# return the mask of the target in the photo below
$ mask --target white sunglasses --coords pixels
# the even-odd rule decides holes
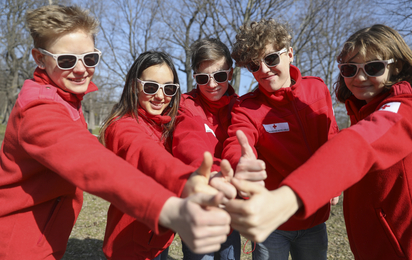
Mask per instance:
[[[42,54],[50,56],[54,58],[58,67],[59,68],[63,70],[68,70],[74,68],[79,60],[81,60],[86,67],[96,67],[100,61],[101,53],[97,48],[95,52],[93,52],[85,53],[80,55],[70,54],[54,54],[40,48],[37,49],[42,53]]]

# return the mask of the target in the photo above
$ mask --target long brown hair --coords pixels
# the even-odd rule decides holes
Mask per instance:
[[[412,51],[398,32],[390,27],[380,24],[375,25],[362,29],[353,34],[345,43],[341,52],[336,59],[338,63],[345,63],[349,53],[357,50],[361,56],[366,56],[370,54],[378,56],[385,60],[393,58],[395,61],[395,66],[403,67],[399,73],[391,75],[385,86],[387,90],[391,88],[393,84],[402,81],[407,81],[412,84]],[[337,99],[341,102],[345,102],[352,94],[346,85],[343,77],[339,74],[338,80],[335,84],[335,92]]]
[[[105,144],[105,131],[110,124],[126,115],[130,115],[138,121],[138,110],[139,106],[137,80],[140,77],[144,70],[152,66],[166,64],[172,71],[174,78],[173,83],[179,84],[178,76],[172,60],[169,55],[163,52],[152,51],[141,53],[128,72],[121,97],[118,103],[114,105],[110,114],[104,122],[103,126],[100,131],[100,135],[99,139],[102,144]],[[162,138],[165,140],[171,137],[174,129],[175,122],[175,118],[178,112],[179,105],[181,94],[180,87],[175,95],[172,99],[168,107],[161,114],[170,116],[173,119],[168,123],[162,125],[163,129]]]

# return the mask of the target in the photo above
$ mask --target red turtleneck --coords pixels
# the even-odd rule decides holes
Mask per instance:
[[[230,122],[230,113],[231,107],[238,96],[234,91],[230,84],[227,93],[218,101],[210,101],[202,95],[197,88],[188,93],[183,95],[180,105],[179,115],[177,118],[177,124],[173,136],[173,142],[172,147],[173,155],[186,163],[196,167],[200,166],[203,159],[203,152],[208,151],[214,155],[214,164],[211,170],[219,171],[222,151],[223,147],[223,143],[227,137],[227,132]]]
[[[179,197],[187,179],[196,169],[183,163],[178,159],[174,158],[165,148],[165,144],[162,138],[162,125],[171,121],[170,116],[152,115],[148,113],[143,109],[139,107],[137,119],[127,115],[118,120],[113,122],[106,130],[105,135],[106,146],[116,154],[149,176],[154,179],[164,187],[176,194]],[[174,232],[170,231],[160,235],[156,235],[154,230],[143,222],[137,220],[124,212],[112,204],[109,209],[103,251],[108,259],[153,259],[172,243],[174,236]],[[148,184],[145,190],[149,190],[156,193],[159,189]],[[156,156],[150,151],[157,151]],[[156,171],[152,170],[156,167]]]

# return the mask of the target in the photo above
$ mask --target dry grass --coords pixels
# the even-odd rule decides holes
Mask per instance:
[[[103,241],[105,228],[106,214],[109,203],[92,195],[85,193],[83,209],[73,230],[67,248],[66,253],[63,258],[65,260],[79,260],[83,259],[92,260],[102,260],[106,259],[103,254],[101,249]],[[337,206],[332,207],[331,217],[327,222],[329,241],[328,259],[338,259],[342,260],[353,259],[349,246],[343,219],[342,206],[342,197]],[[177,260],[183,257],[181,250],[180,238],[177,235],[169,249],[169,260],[173,259]],[[248,260],[252,259],[251,255],[241,253],[241,260]],[[246,245],[246,251],[251,251],[251,244]],[[246,241],[242,237],[242,247]]]

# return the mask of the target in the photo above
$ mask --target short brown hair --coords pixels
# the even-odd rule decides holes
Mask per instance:
[[[258,59],[264,53],[266,45],[272,43],[277,49],[289,48],[292,37],[289,32],[290,30],[287,24],[283,24],[272,19],[263,19],[258,22],[251,22],[250,24],[246,24],[240,27],[240,31],[236,36],[236,41],[233,48],[232,54],[232,58],[236,61],[236,65],[240,67],[244,67],[249,63]]]
[[[378,24],[360,30],[351,35],[344,45],[341,52],[337,57],[337,62],[342,63],[347,62],[348,54],[356,50],[358,51],[359,55],[364,57],[370,54],[381,57],[384,61],[393,58],[395,61],[394,66],[398,66],[399,62],[403,69],[395,75],[391,75],[390,79],[386,82],[385,87],[387,90],[391,88],[394,83],[405,80],[412,84],[412,52],[411,50],[402,37],[397,31],[385,25]],[[346,85],[343,77],[339,73],[338,80],[335,84],[335,93],[338,100],[344,103],[352,94]]]
[[[232,67],[233,63],[230,52],[228,48],[224,43],[219,40],[215,38],[205,38],[195,41],[191,46],[191,66],[194,72],[196,73],[201,63],[205,61],[213,61],[221,59],[223,56],[226,60],[226,64],[230,67],[228,69]]]
[[[94,17],[90,16],[88,11],[76,6],[48,5],[27,12],[26,17],[26,23],[29,29],[34,42],[34,48],[47,48],[50,43],[59,36],[78,30],[82,30],[87,33],[90,33],[94,41],[98,31],[99,22]]]

